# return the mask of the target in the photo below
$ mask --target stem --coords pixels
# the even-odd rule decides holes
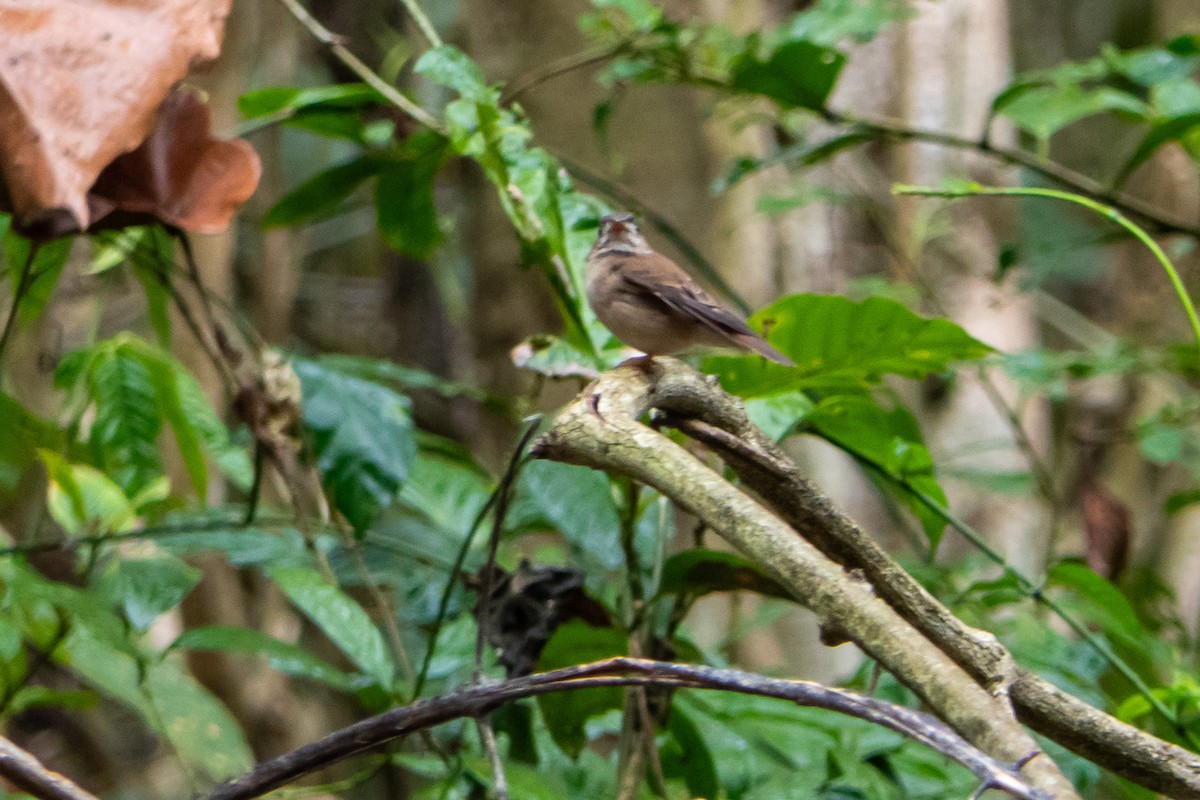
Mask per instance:
[[[989,187],[973,184],[962,189],[936,188],[899,185],[893,187],[893,194],[954,198],[973,196],[1025,196],[1042,197],[1061,200],[1081,205],[1118,224],[1140,241],[1152,254],[1166,273],[1180,303],[1183,307],[1200,349],[1200,317],[1175,267],[1162,249],[1145,230],[1131,221],[1113,205],[1107,205],[1089,197],[1066,191],[1035,187]]]
[[[442,47],[443,43],[431,22],[421,9],[415,0],[401,0],[401,3],[412,17],[431,47],[436,48]]]
[[[435,131],[444,132],[442,124],[432,115],[385,81],[343,45],[340,38],[327,29],[319,22],[296,0],[279,0],[287,9],[313,36],[316,40],[327,47],[334,56],[366,83],[376,89],[383,97],[422,124]]]
[[[1169,217],[1153,206],[1130,196],[1109,191],[1101,183],[1052,161],[1018,149],[994,146],[988,139],[975,139],[908,125],[896,120],[862,117],[825,108],[822,113],[830,122],[859,128],[866,132],[901,139],[908,139],[951,147],[978,151],[1008,163],[1023,167],[1089,198],[1143,219],[1160,232],[1176,232],[1200,238],[1200,227],[1191,221]]]
[[[0,337],[0,362],[1,362],[11,334],[14,329],[21,301],[36,279],[32,277],[32,266],[40,245],[36,240],[31,240],[29,250],[21,270],[13,296],[13,303]]]

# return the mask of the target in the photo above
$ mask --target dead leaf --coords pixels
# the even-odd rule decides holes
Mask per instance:
[[[197,64],[214,59],[219,53],[224,23],[233,0],[74,0],[70,2],[0,0],[0,157],[0,166],[17,219],[25,227],[34,227],[46,216],[67,213],[78,228],[86,228],[91,221],[86,194],[103,169],[118,156],[137,147],[151,130],[159,105],[175,85]]]
[[[90,196],[93,219],[97,220],[115,210],[147,215],[190,232],[213,233],[225,230],[236,211],[254,193],[261,175],[261,163],[252,146],[242,139],[218,140],[211,138],[210,111],[193,92],[181,89],[174,92],[164,101],[152,131],[137,149],[119,157],[100,174]]]
[[[1128,557],[1131,525],[1129,509],[1101,484],[1091,479],[1081,487],[1081,509],[1086,542],[1086,565],[1099,575],[1110,580],[1115,580],[1124,568]]]

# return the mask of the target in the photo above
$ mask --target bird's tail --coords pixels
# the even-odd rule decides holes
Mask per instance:
[[[770,360],[785,366],[794,367],[795,363],[785,355],[773,347],[760,336],[753,334],[741,334],[736,337],[738,345],[757,353]]]

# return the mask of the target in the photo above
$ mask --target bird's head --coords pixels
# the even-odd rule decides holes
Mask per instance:
[[[597,240],[590,251],[592,255],[612,253],[635,254],[646,254],[653,251],[641,234],[635,221],[635,217],[632,213],[624,212],[607,215],[601,218]]]

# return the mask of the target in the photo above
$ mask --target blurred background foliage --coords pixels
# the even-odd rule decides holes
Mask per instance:
[[[9,736],[88,788],[109,797],[184,796],[365,715],[470,681],[475,662],[474,594],[458,578],[483,566],[494,491],[527,414],[553,411],[596,374],[628,356],[583,303],[582,267],[600,215],[614,208],[640,212],[651,240],[764,327],[798,370],[722,354],[700,362],[803,462],[815,481],[969,624],[995,632],[1018,660],[1082,699],[1193,750],[1200,742],[1196,630],[1200,606],[1200,350],[1162,258],[1194,289],[1200,212],[1200,15],[1187,1],[731,0],[724,2],[435,2],[415,17],[400,3],[317,1],[310,11],[386,84],[399,86],[428,118],[416,119],[280,4],[235,2],[221,59],[193,82],[206,92],[218,134],[247,137],[263,159],[263,181],[228,233],[196,239],[186,251],[158,225],[32,242],[5,221],[3,248],[9,291],[0,346],[0,710]],[[540,652],[539,669],[639,651],[853,685],[906,704],[914,698],[849,648],[823,649],[812,620],[754,565],[726,551],[655,493],[580,467],[534,461],[519,473],[498,556],[505,571],[540,570],[588,598]],[[763,699],[679,691],[661,712],[657,741],[668,797],[943,798],[969,795],[974,778],[914,743],[857,721]],[[495,717],[513,797],[614,797],[625,716],[616,689],[514,704]],[[331,770],[313,796],[481,798],[493,779],[472,725],[450,724]],[[1086,797],[1138,798],[1152,795],[1046,743]],[[1049,199],[976,197],[985,185],[1059,188],[1098,201],[1104,213]],[[1112,213],[1156,236],[1165,251],[1158,260]],[[958,202],[891,193],[896,184],[933,186]]]

